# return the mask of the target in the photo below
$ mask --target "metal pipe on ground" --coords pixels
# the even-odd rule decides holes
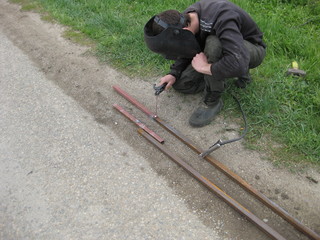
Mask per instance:
[[[138,126],[145,131],[159,142],[162,143],[164,143],[164,139],[159,136],[154,132],[150,129],[138,119],[131,114],[127,112],[124,108],[117,104],[115,104],[112,106],[116,109],[130,120],[136,124]]]
[[[279,233],[274,230],[244,207],[239,203],[223,191],[213,183],[203,176],[183,160],[171,151],[165,146],[160,144],[153,138],[147,134],[140,128],[138,130],[139,134],[140,134],[160,150],[186,171],[219,197],[223,199],[225,202],[242,215],[246,217],[249,221],[256,225],[259,229],[273,239],[280,240],[286,240]]]
[[[238,184],[245,190],[260,201],[285,220],[293,226],[298,230],[313,240],[320,240],[320,236],[312,230],[306,226],[301,223],[300,221],[293,217],[285,210],[258,191],[254,188],[238,175],[233,172],[226,166],[224,164],[208,155],[203,159],[205,159],[232,180]],[[143,112],[158,123],[161,126],[180,140],[188,146],[192,150],[199,154],[204,150],[197,146],[191,140],[185,136],[179,131],[161,119],[156,115],[118,86],[113,86],[114,90],[125,98]]]

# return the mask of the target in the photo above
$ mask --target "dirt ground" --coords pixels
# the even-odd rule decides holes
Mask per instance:
[[[111,107],[114,103],[118,103],[139,118],[151,128],[167,140],[165,145],[187,161],[204,176],[208,178],[288,239],[308,239],[240,188],[207,162],[199,157],[132,106],[112,89],[112,85],[118,85],[151,110],[155,110],[155,99],[152,87],[157,78],[151,80],[147,82],[137,78],[133,79],[128,77],[96,59],[88,47],[79,46],[62,37],[63,31],[67,29],[59,25],[42,21],[38,14],[20,11],[20,7],[1,0],[0,5],[1,24],[5,26],[5,33],[19,48],[23,50],[46,75],[53,82],[74,99],[101,124],[110,126],[123,140],[133,146],[138,153],[148,158],[151,166],[174,190],[187,204],[190,210],[198,214],[200,218],[207,226],[221,230],[221,237],[227,236],[233,239],[269,239],[264,234],[210,192],[137,134],[135,125],[131,123]],[[258,190],[287,211],[294,217],[316,232],[320,235],[320,176],[319,169],[308,169],[295,173],[283,168],[276,167],[270,161],[266,160],[268,156],[264,153],[249,150],[244,148],[241,141],[222,147],[210,155],[223,163]],[[188,118],[200,99],[202,95],[187,96],[170,91],[163,93],[159,99],[158,115],[164,120],[187,136],[204,149],[220,138],[228,139],[237,136],[239,126],[235,125],[231,119],[226,119],[221,116],[216,119],[214,123],[200,129],[191,128],[188,124]]]

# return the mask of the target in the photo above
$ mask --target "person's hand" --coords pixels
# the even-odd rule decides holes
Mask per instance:
[[[176,79],[173,75],[169,74],[167,75],[166,75],[160,79],[160,81],[159,85],[161,85],[165,83],[167,83],[165,90],[169,90],[172,86],[175,83]]]
[[[193,59],[191,63],[193,68],[198,72],[201,73],[209,75],[212,75],[211,70],[211,64],[209,64],[206,55],[202,52],[198,54],[196,54],[196,55]]]

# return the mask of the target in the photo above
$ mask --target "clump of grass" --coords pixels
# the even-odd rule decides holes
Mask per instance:
[[[71,29],[68,30],[64,31],[63,36],[63,37],[72,41],[75,43],[82,45],[95,47],[95,43],[84,34],[78,31],[75,31]]]

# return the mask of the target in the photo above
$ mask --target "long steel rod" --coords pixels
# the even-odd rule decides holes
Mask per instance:
[[[164,142],[164,139],[162,138],[153,131],[150,129],[144,124],[139,120],[131,114],[126,111],[124,111],[126,110],[117,104],[115,104],[112,106],[116,109],[130,120],[136,124],[138,126],[145,131],[159,142],[162,143]]]
[[[254,224],[261,230],[273,239],[280,240],[286,240],[279,233],[274,230],[261,220],[252,213],[231,197],[228,195],[213,183],[203,176],[183,160],[163,145],[160,144],[151,137],[145,133],[141,128],[137,131],[150,142],[185,170],[210,190],[221,198],[228,204],[242,215],[246,217],[248,220]]]
[[[312,230],[306,226],[301,223],[300,221],[293,217],[285,210],[258,191],[249,184],[238,175],[233,172],[226,166],[224,164],[208,155],[205,159],[223,173],[242,187],[246,191],[251,194],[276,213],[293,226],[298,230],[307,236],[311,239],[316,240],[320,240],[320,236]],[[157,116],[122,89],[118,86],[113,86],[114,90],[116,91],[134,105],[168,131],[179,139],[195,152],[199,154],[203,152],[201,148],[197,146],[189,139],[180,132],[162,120]]]

